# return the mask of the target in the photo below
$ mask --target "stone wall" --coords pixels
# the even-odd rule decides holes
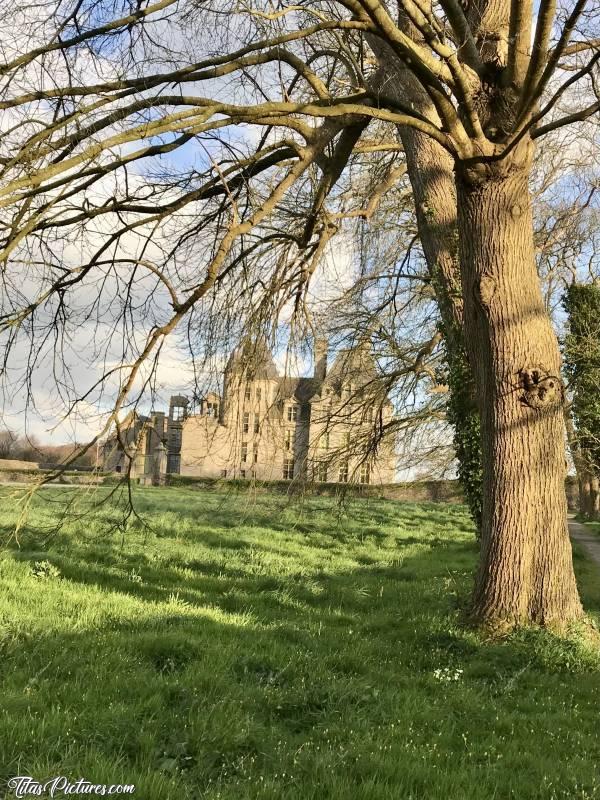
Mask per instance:
[[[53,477],[48,483],[59,485],[65,484],[74,485],[99,485],[105,482],[117,481],[112,473],[100,473],[88,471],[81,471],[79,472],[66,472],[57,477]],[[22,468],[16,469],[6,469],[0,466],[0,485],[10,483],[35,484],[39,479],[50,476],[53,470],[41,469]],[[29,464],[32,462],[25,462]]]
[[[24,470],[31,471],[39,470],[39,463],[13,459],[0,459],[0,471]]]
[[[176,487],[193,487],[201,489],[214,490],[233,488],[237,490],[269,493],[274,492],[290,494],[312,494],[318,496],[333,496],[345,493],[352,496],[380,498],[405,502],[420,502],[463,503],[464,499],[459,483],[455,480],[437,480],[365,485],[330,483],[305,483],[298,481],[276,481],[224,480],[182,475],[170,475],[168,481],[169,485]],[[576,512],[578,508],[578,491],[576,478],[569,476],[566,482],[566,491],[569,511]]]
[[[421,481],[408,483],[376,484],[363,485],[359,484],[319,483],[305,482],[297,480],[291,481],[278,480],[268,481],[234,480],[223,480],[187,475],[169,475],[168,484],[174,487],[186,487],[210,490],[225,490],[229,488],[244,491],[262,492],[266,493],[307,494],[319,496],[332,496],[344,494],[360,497],[380,498],[408,502],[438,502],[463,503],[463,498],[457,481]]]

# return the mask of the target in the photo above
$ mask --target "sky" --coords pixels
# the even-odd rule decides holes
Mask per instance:
[[[99,378],[104,365],[115,366],[122,360],[118,335],[113,336],[107,349],[101,355],[95,350],[100,346],[95,337],[95,324],[82,319],[81,326],[74,325],[69,331],[63,375],[57,375],[52,340],[48,341],[42,349],[39,366],[33,374],[31,387],[20,385],[16,375],[23,372],[28,352],[25,342],[12,353],[8,380],[4,387],[4,409],[1,424],[18,431],[24,430],[47,441],[58,442],[84,439],[98,432],[111,405],[111,388],[102,396],[91,394],[68,418],[64,419],[65,405],[75,389],[81,394]],[[188,393],[194,380],[191,365],[176,336],[166,340],[156,373],[156,398],[146,398],[140,407],[146,411],[151,404],[166,404],[170,393]],[[336,239],[335,246],[330,248],[311,285],[310,298],[315,303],[338,292],[350,281],[355,269],[355,256],[347,241]],[[204,170],[218,146],[205,140],[191,142],[160,160],[161,169],[185,172],[192,168]],[[233,79],[223,79],[217,82],[186,86],[185,92],[217,96],[224,101],[234,100],[248,90]],[[157,291],[151,313],[135,320],[133,342],[139,348],[153,321],[168,312],[168,298],[164,292]],[[92,60],[83,50],[77,60],[82,77],[94,77],[98,71],[107,76],[115,76],[116,68],[110,53],[96,54]],[[183,49],[216,47],[209,35],[196,40],[188,39],[180,31],[171,35],[170,46]],[[255,144],[259,133],[250,126],[231,126],[227,134],[231,142]],[[65,264],[74,265],[84,260],[81,242],[66,242],[62,255]],[[109,233],[109,223],[97,222],[88,238],[87,247],[97,246]],[[565,141],[565,154],[580,156],[582,150],[591,146],[589,142],[570,135]],[[139,162],[130,173],[129,180],[143,187],[149,168],[147,163]],[[287,366],[290,372],[301,374],[310,370],[310,360],[305,355],[295,364]],[[97,285],[91,283],[78,298],[81,308],[93,301]],[[281,372],[286,368],[285,335],[280,350],[275,355]],[[96,186],[97,201],[113,190],[109,180]],[[121,247],[121,254],[136,250],[137,242],[126,236]],[[9,113],[0,115],[0,128],[5,131],[15,122]],[[35,290],[35,280],[24,281],[18,288],[26,294]],[[158,240],[145,251],[146,257],[159,258]],[[28,388],[32,390],[36,400],[36,410],[27,407]],[[141,294],[151,291],[146,277],[135,289]],[[36,31],[31,18],[28,28],[18,19],[20,31]],[[25,6],[20,14],[35,14],[34,6]],[[115,304],[119,301],[121,286],[113,294]],[[203,21],[199,18],[195,23],[200,33]],[[123,147],[123,152],[129,151],[135,146],[131,144]],[[236,30],[229,32],[235,46]],[[59,58],[55,63],[57,71],[62,68]],[[567,180],[565,194],[570,188]]]

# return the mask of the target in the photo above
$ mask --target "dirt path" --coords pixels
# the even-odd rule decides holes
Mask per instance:
[[[575,521],[570,519],[568,523],[571,539],[582,546],[590,559],[600,566],[600,537],[592,532],[584,525]]]

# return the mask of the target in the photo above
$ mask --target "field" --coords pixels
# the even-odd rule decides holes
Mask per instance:
[[[150,529],[135,519],[118,530],[119,510],[110,504],[48,536],[67,489],[41,492],[19,541],[5,545],[0,563],[0,782],[15,775],[83,777],[98,784],[135,783],[138,800],[242,800],[258,798],[301,800],[425,800],[600,798],[600,660],[577,630],[568,639],[526,630],[500,641],[486,641],[463,622],[477,553],[469,518],[461,506],[399,504],[380,500],[354,500],[341,507],[326,497],[291,501],[284,496],[150,489],[138,489],[135,501]],[[596,569],[576,552],[576,567],[587,610],[599,620],[600,580]],[[0,495],[2,535],[8,539],[17,513],[7,488]],[[88,496],[81,491],[74,496],[82,504]]]

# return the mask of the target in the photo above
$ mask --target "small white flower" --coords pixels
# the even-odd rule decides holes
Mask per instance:
[[[433,671],[433,675],[438,681],[443,682],[453,682],[458,681],[462,678],[463,670],[459,668],[453,669],[449,667],[445,667],[443,668],[437,668]]]

